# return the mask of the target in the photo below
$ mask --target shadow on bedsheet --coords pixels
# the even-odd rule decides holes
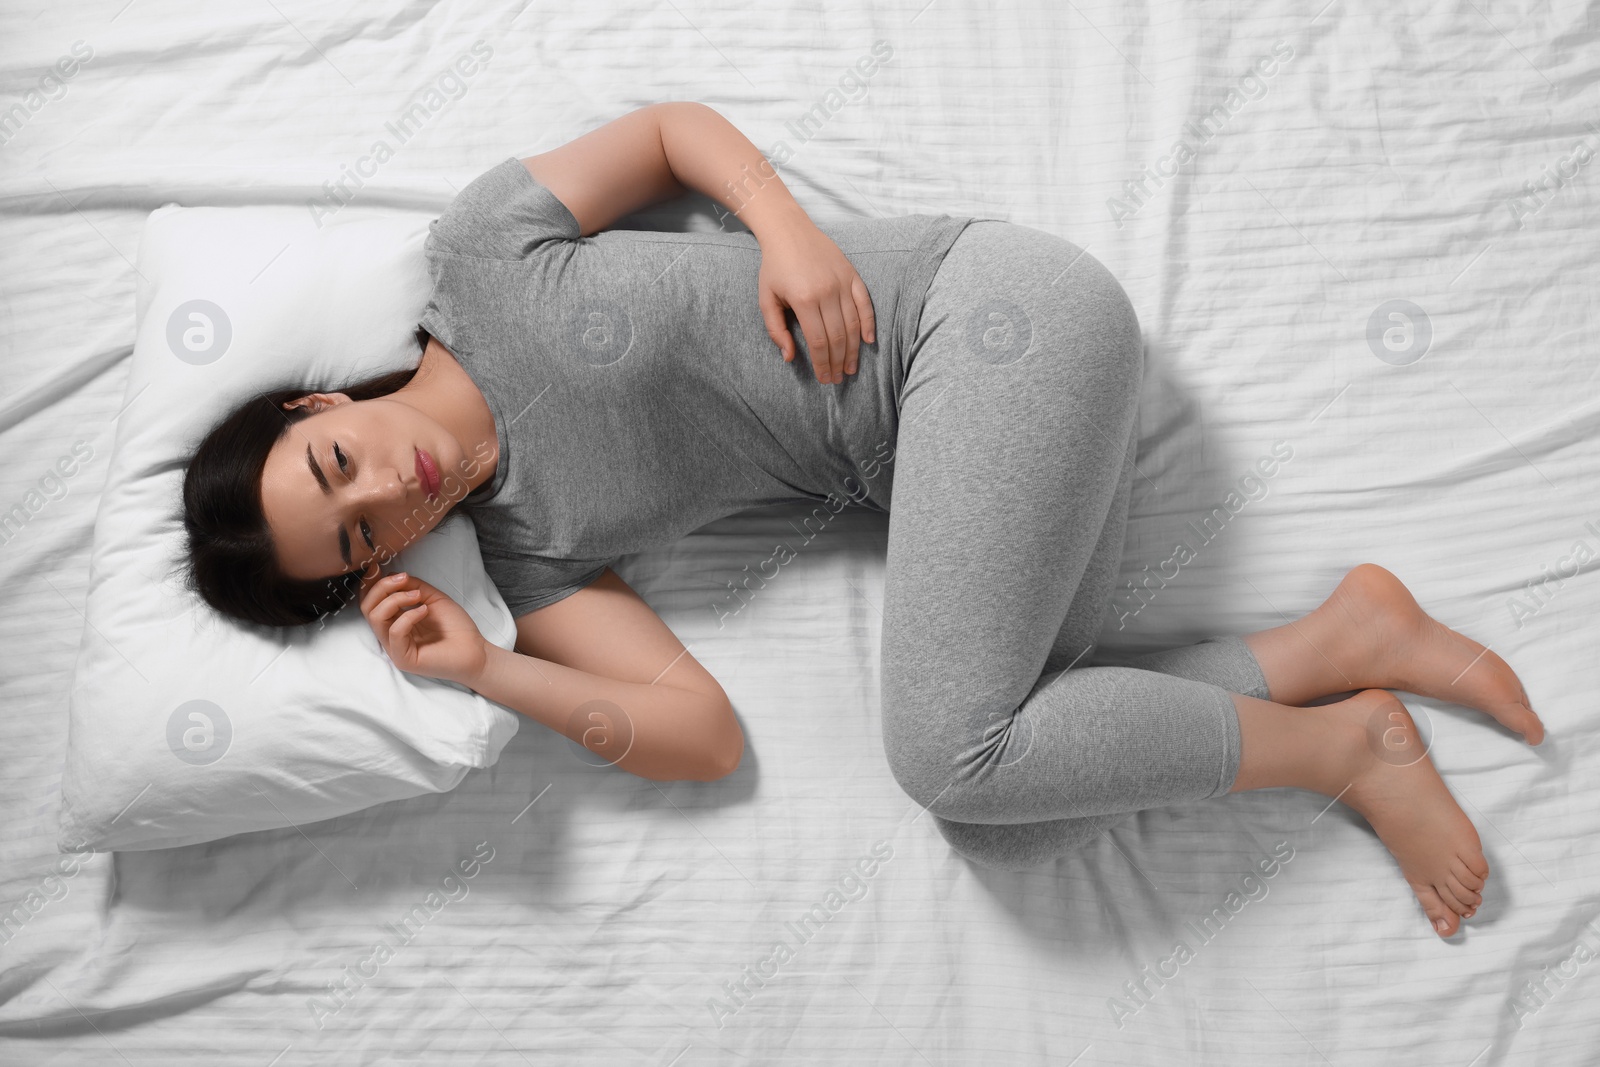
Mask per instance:
[[[1351,938],[1351,881],[1374,883],[1362,896],[1367,909],[1356,931],[1369,930],[1374,941],[1392,936],[1394,922],[1411,923],[1410,936],[1432,949],[1436,942],[1420,906],[1375,832],[1357,812],[1304,790],[1268,789],[1131,813],[1075,852],[1023,872],[982,868],[950,853],[949,863],[962,865],[985,895],[1011,915],[1033,942],[1076,966],[1092,964],[1106,968],[1114,998],[1124,978],[1173,954],[1177,943],[1199,956],[1215,941],[1234,959],[1257,960],[1280,954],[1336,951]],[[1479,910],[1452,939],[1436,943],[1445,952],[1468,950],[1476,936],[1515,913],[1520,895],[1515,880],[1501,876]],[[1483,849],[1493,870],[1508,870],[1519,861],[1486,832]],[[1531,975],[1553,955],[1536,945],[1523,952]],[[1498,1052],[1484,1063],[1501,1063],[1515,1029],[1501,1028],[1496,1037]],[[1530,975],[1508,975],[1508,998]],[[1571,946],[1574,938],[1561,935],[1553,943]]]
[[[1245,529],[1265,515],[1286,508],[1286,472],[1294,471],[1296,446],[1305,449],[1306,439],[1288,440],[1278,436],[1283,424],[1282,412],[1264,412],[1256,425],[1217,427],[1179,369],[1184,358],[1167,342],[1147,340],[1135,474],[1132,483],[1122,561],[1097,644],[1097,660],[1111,663],[1146,652],[1192,644],[1216,634],[1230,621],[1223,607],[1238,605],[1228,594],[1252,589],[1245,581],[1256,562],[1249,553],[1261,549]],[[1253,591],[1245,602],[1267,625],[1277,625],[1278,618]],[[1248,368],[1240,368],[1241,385],[1249,383]]]
[[[432,947],[398,950],[426,954],[473,938],[472,910],[451,907],[470,897],[480,909],[499,908],[533,929],[566,920],[577,906],[630,911],[671,885],[671,873],[658,871],[640,883],[637,868],[660,860],[661,840],[707,842],[696,825],[698,813],[750,803],[761,770],[754,743],[749,740],[739,770],[721,781],[656,783],[581,759],[582,748],[548,731],[531,728],[514,735],[493,767],[470,773],[454,790],[396,801],[301,827],[262,831],[175,849],[115,853],[100,937],[89,960],[98,970],[136,969],[140,981],[111,987],[115,1008],[99,1010],[95,979],[56,972],[53,980],[72,995],[72,1005],[45,989],[27,1021],[0,1028],[27,1037],[107,1033],[174,1016],[242,990],[288,997],[294,1004],[328,996],[328,980],[393,930],[414,924]],[[717,855],[711,845],[670,851],[670,863],[690,870],[696,858]],[[448,929],[421,930],[440,915]]]

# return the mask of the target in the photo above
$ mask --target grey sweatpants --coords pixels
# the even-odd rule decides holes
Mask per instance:
[[[986,219],[969,224],[947,253],[928,291],[902,396],[889,523],[881,676],[884,742],[892,773],[910,797],[928,809],[956,852],[985,865],[1020,869],[1061,855],[1138,810],[1224,795],[1238,774],[1241,735],[1230,692],[1267,698],[1265,679],[1247,645],[1234,636],[1143,657],[1130,666],[1089,666],[1118,571],[1132,479],[1143,354],[1137,316],[1118,282],[1096,259],[1059,237],[1020,225]]]

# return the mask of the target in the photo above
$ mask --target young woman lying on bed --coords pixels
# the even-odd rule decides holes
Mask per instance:
[[[200,447],[186,475],[185,501],[194,588],[221,613],[274,626],[305,623],[359,595],[360,610],[401,670],[460,682],[647,778],[716,780],[738,767],[744,738],[724,690],[608,564],[741,510],[801,499],[889,510],[882,653],[883,741],[893,775],[963,856],[1014,869],[1061,856],[1137,810],[1267,787],[1305,788],[1350,805],[1371,823],[1442,937],[1477,910],[1489,871],[1477,833],[1434,768],[1394,688],[1477,707],[1534,745],[1544,736],[1518,677],[1499,656],[1428,617],[1396,577],[1373,564],[1354,567],[1320,607],[1293,623],[1104,667],[1088,663],[1118,573],[1133,469],[1143,348],[1131,303],[1105,267],[1064,239],[1000,220],[914,214],[815,227],[759,151],[713,110],[693,102],[645,106],[548,153],[500,163],[470,184],[431,227],[426,249],[433,282],[417,369],[343,388],[322,384],[260,396],[230,415]],[[515,652],[487,643],[455,601],[417,578],[378,569],[460,503],[473,516],[488,571],[517,619]],[[693,189],[728,207],[751,231],[676,234],[606,229],[628,213]]]

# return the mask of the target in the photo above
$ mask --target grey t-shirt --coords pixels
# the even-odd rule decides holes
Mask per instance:
[[[758,307],[759,244],[751,233],[606,230],[584,238],[573,214],[515,157],[475,178],[431,226],[425,249],[434,288],[420,324],[452,352],[483,393],[494,415],[501,452],[495,476],[461,502],[474,520],[486,569],[516,618],[586,587],[622,556],[662,546],[727,514],[802,499],[888,511],[900,400],[926,291],[946,251],[970,218],[914,215],[822,225],[862,277],[874,305],[877,341],[861,348],[858,371],[836,386],[816,383],[802,330],[788,316],[798,355],[786,364],[767,333]]]

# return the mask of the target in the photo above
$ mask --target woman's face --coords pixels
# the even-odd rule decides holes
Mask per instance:
[[[285,408],[306,407],[315,413],[291,426],[270,451],[262,474],[261,499],[284,575],[305,581],[332,577],[365,567],[371,560],[386,563],[433,528],[469,490],[461,473],[471,468],[461,443],[438,422],[410,404],[387,397],[355,402],[343,393],[316,394],[287,403]]]

